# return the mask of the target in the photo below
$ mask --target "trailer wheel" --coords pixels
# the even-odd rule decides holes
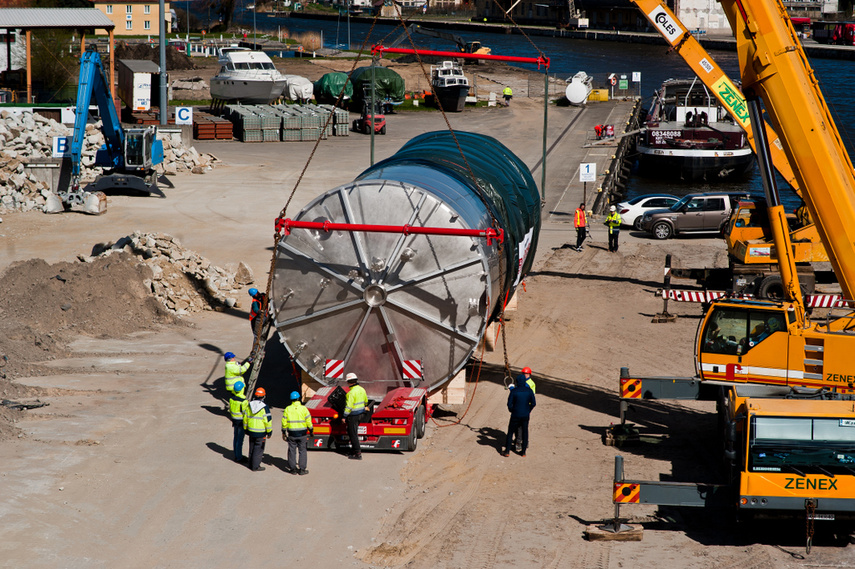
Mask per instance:
[[[417,430],[413,424],[413,426],[407,440],[407,452],[411,452],[416,450],[418,441]]]
[[[652,229],[652,232],[655,238],[662,240],[666,240],[672,236],[673,232],[672,228],[668,223],[663,221],[655,224]]]
[[[762,280],[758,287],[757,296],[762,299],[777,300],[784,300],[784,288],[780,275],[770,275],[762,279]]]
[[[420,439],[424,437],[426,428],[425,421],[425,409],[423,405],[420,405],[415,415],[414,424],[414,428],[416,431],[416,436]]]

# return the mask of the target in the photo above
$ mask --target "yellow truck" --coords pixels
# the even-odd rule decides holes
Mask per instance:
[[[735,36],[745,98],[741,99],[728,80],[718,75],[706,52],[683,50],[679,51],[696,73],[751,125],[766,198],[768,224],[777,257],[782,299],[771,301],[726,299],[713,301],[699,326],[695,347],[695,376],[690,378],[633,378],[626,367],[621,370],[621,423],[607,435],[616,443],[638,435],[625,421],[629,403],[647,399],[714,399],[719,403],[725,458],[731,465],[731,476],[720,485],[624,481],[622,465],[615,469],[614,503],[645,503],[708,506],[720,495],[740,512],[803,516],[807,523],[807,546],[810,550],[814,521],[833,519],[851,522],[855,513],[855,363],[855,313],[850,306],[813,321],[805,310],[791,235],[772,169],[776,153],[783,153],[846,299],[855,297],[855,173],[795,31],[780,0],[720,0]],[[672,46],[687,44],[692,35],[659,0],[633,0]],[[763,110],[779,133],[767,135]]]

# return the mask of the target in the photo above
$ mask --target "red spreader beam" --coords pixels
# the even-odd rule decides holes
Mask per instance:
[[[316,229],[326,231],[378,232],[383,233],[401,233],[405,235],[418,234],[478,237],[486,238],[489,246],[494,239],[499,243],[504,243],[504,233],[502,229],[489,228],[485,229],[466,229],[412,226],[408,225],[401,226],[335,223],[327,221],[319,222],[296,221],[289,219],[277,219],[276,224],[277,233],[281,231],[285,235],[290,235],[292,229],[300,228],[307,229]]]
[[[549,57],[541,57],[533,58],[529,57],[507,56],[487,54],[474,54],[459,52],[433,51],[431,50],[419,50],[408,48],[388,48],[381,45],[376,45],[372,47],[372,54],[377,55],[381,55],[384,53],[409,54],[415,54],[448,58],[452,59],[456,58],[476,60],[490,60],[521,63],[530,63],[535,64],[539,67],[543,64],[548,70],[549,66]]]

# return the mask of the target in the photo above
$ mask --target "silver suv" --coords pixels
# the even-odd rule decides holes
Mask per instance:
[[[740,200],[750,196],[744,193],[712,192],[686,195],[668,209],[653,210],[645,213],[640,222],[640,228],[644,231],[651,233],[658,239],[667,239],[679,233],[698,232],[722,232],[734,206]]]

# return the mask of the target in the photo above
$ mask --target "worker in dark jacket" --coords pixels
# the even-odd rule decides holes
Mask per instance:
[[[525,457],[528,444],[528,427],[531,410],[536,406],[535,394],[527,383],[525,375],[521,374],[517,377],[515,387],[510,392],[508,400],[508,409],[511,414],[506,439],[505,446],[501,453],[505,457],[509,456],[513,435],[519,426],[521,427],[522,435],[522,445],[521,456]]]

